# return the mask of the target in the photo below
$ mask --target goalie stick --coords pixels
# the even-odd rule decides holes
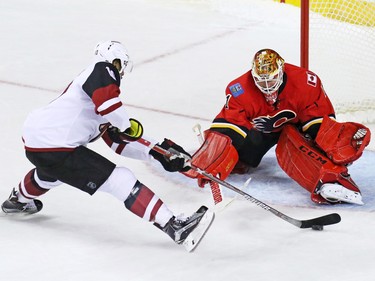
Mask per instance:
[[[299,228],[312,228],[318,226],[322,226],[335,224],[340,222],[341,218],[339,214],[333,213],[323,216],[311,219],[305,220],[300,220],[290,217],[270,206],[266,204],[245,192],[241,190],[227,182],[216,177],[204,171],[199,168],[192,165],[191,168],[198,172],[198,173],[219,184],[237,193],[243,197],[247,200],[257,205],[265,210],[270,212],[276,216],[293,225]],[[142,138],[139,138],[138,142],[162,154],[167,157],[172,157],[173,153],[158,146]]]

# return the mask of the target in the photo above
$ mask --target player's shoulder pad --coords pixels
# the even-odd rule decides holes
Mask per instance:
[[[103,88],[113,84],[119,87],[121,79],[118,71],[115,66],[110,63],[106,62],[97,62],[94,66],[92,71],[85,82],[82,86],[83,90],[91,97],[94,91],[100,88]]]
[[[111,80],[109,81],[115,81],[115,83],[119,85],[120,83],[121,78],[119,72],[114,65],[108,62],[99,62],[95,64],[92,74],[100,75],[101,77],[106,78]]]

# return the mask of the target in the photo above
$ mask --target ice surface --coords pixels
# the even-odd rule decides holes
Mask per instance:
[[[2,127],[2,136],[0,142],[1,165],[0,174],[0,198],[6,199],[12,189],[32,166],[25,158],[20,134],[23,121],[30,111],[53,100],[90,61],[93,48],[98,41],[115,39],[125,43],[135,64],[134,71],[123,79],[122,97],[131,115],[142,122],[147,134],[161,140],[164,136],[174,140],[193,152],[199,145],[191,129],[198,121],[205,129],[224,103],[224,89],[228,82],[248,70],[252,54],[260,48],[271,47],[278,50],[288,62],[299,64],[298,33],[298,8],[269,1],[252,0],[249,9],[237,9],[239,1],[169,1],[165,0],[47,1],[12,0],[0,2],[1,33],[0,100]],[[113,281],[124,280],[130,281],[251,280],[264,281],[319,280],[362,281],[373,280],[374,273],[375,247],[373,241],[375,232],[374,151],[366,150],[362,158],[350,167],[351,174],[363,192],[365,206],[316,206],[310,201],[308,193],[290,180],[277,166],[273,151],[269,152],[257,170],[246,176],[232,176],[227,180],[240,188],[251,175],[252,181],[245,191],[293,218],[308,219],[336,211],[343,217],[340,224],[326,227],[322,232],[298,229],[242,198],[236,198],[225,210],[217,212],[215,222],[197,250],[190,255],[175,244],[164,233],[126,211],[123,204],[110,196],[100,193],[92,197],[65,185],[43,195],[44,208],[41,213],[28,217],[0,216],[0,280],[70,281],[97,280]],[[101,142],[89,146],[110,159],[133,170],[137,177],[156,192],[175,212],[189,214],[202,204],[212,205],[208,190],[198,188],[194,180],[175,174],[164,172],[158,163],[145,163],[116,156]],[[225,192],[228,197],[235,196],[230,192]]]

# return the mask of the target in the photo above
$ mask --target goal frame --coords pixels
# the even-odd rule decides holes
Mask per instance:
[[[300,44],[300,66],[307,69],[309,68],[309,7],[310,1],[308,0],[301,0],[300,17],[300,39],[301,37]]]

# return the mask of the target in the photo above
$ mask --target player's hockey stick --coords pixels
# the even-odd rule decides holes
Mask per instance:
[[[208,173],[193,165],[190,167],[195,170],[195,171],[211,180],[220,184],[237,193],[249,201],[272,213],[276,216],[299,228],[311,228],[315,229],[322,230],[322,226],[334,224],[339,223],[341,219],[340,215],[336,213],[332,213],[327,215],[311,219],[305,220],[300,220],[290,217],[268,205],[250,195],[227,182],[216,177]],[[164,149],[142,138],[137,141],[167,157],[171,157],[174,153]]]

